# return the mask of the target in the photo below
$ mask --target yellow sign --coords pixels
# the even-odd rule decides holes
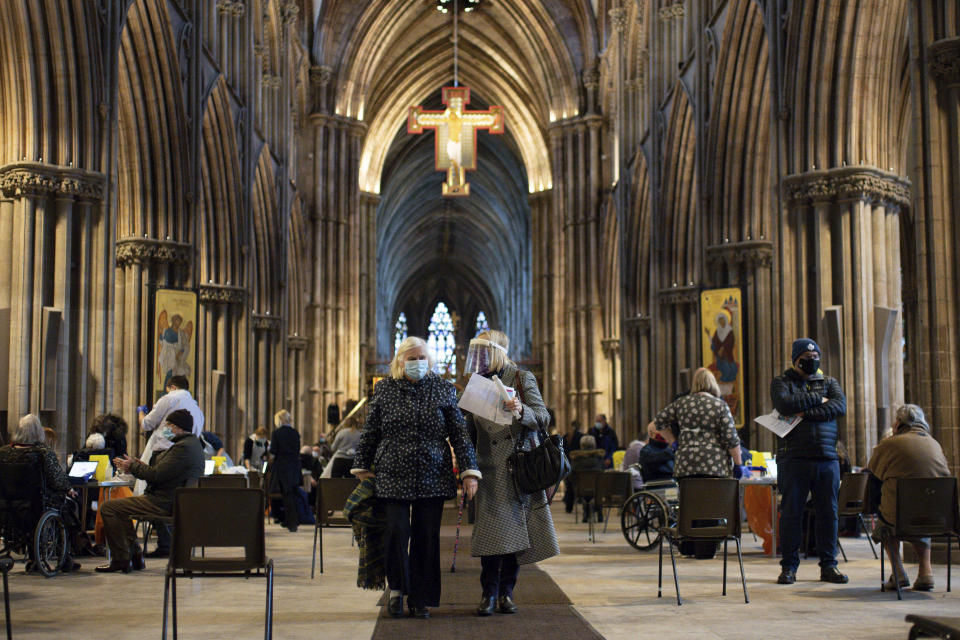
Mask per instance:
[[[739,288],[706,290],[701,293],[701,325],[703,329],[702,342],[703,366],[711,370],[717,379],[723,399],[727,402],[738,428],[744,426],[743,390],[741,304],[741,292]]]
[[[470,90],[466,87],[443,87],[442,92],[442,102],[448,107],[442,111],[425,111],[419,106],[410,106],[406,131],[411,134],[419,134],[429,128],[435,129],[435,166],[437,171],[446,171],[447,175],[442,187],[442,195],[447,197],[470,196],[469,184],[465,179],[465,170],[476,170],[476,133],[478,129],[487,128],[491,134],[502,134],[504,130],[504,116],[502,106],[493,106],[485,111],[468,111],[464,108],[470,103]]]
[[[196,293],[189,291],[166,289],[158,289],[156,293],[154,361],[153,373],[154,379],[153,389],[155,400],[164,395],[166,386],[172,376],[181,375],[187,378],[192,393],[194,389],[195,375],[195,347],[193,339],[197,321],[197,310]]]

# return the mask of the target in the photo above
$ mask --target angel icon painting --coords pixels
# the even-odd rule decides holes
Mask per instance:
[[[192,379],[192,353],[191,344],[195,328],[192,311],[195,305],[192,292],[169,292],[175,294],[186,294],[187,300],[163,300],[166,304],[158,304],[156,354],[155,377],[155,388],[157,397],[161,396],[171,378],[176,375],[182,375]],[[162,302],[158,295],[158,303]]]

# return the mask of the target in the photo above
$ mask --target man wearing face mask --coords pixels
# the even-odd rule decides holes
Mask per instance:
[[[837,502],[840,474],[837,451],[838,429],[836,420],[846,413],[846,399],[836,379],[825,375],[820,370],[821,350],[814,340],[802,338],[794,341],[792,348],[792,366],[772,381],[771,396],[776,411],[786,416],[801,416],[802,420],[779,443],[777,454],[778,484],[782,497],[780,516],[781,573],[777,583],[790,584],[795,582],[799,559],[802,516],[808,493],[812,494],[816,518],[815,541],[820,560],[821,581],[847,584],[848,578],[838,570],[836,558],[838,517]]]
[[[145,495],[111,500],[103,505],[101,511],[107,543],[111,553],[111,563],[96,568],[96,572],[128,572],[145,568],[143,552],[138,544],[131,518],[166,516],[172,515],[174,496],[176,489],[203,475],[204,465],[203,447],[198,437],[192,433],[193,423],[191,414],[186,410],[177,410],[167,415],[160,427],[165,438],[172,442],[170,448],[158,454],[154,464],[148,465],[129,456],[114,458],[114,466],[121,472],[128,473],[147,482]]]
[[[594,436],[597,446],[604,450],[604,464],[606,468],[612,468],[612,458],[613,454],[619,447],[618,437],[612,427],[608,424],[605,414],[598,414],[595,419],[595,424],[589,429],[589,434]]]

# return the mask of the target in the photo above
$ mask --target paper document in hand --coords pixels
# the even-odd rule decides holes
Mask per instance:
[[[495,382],[475,373],[470,379],[458,403],[459,407],[463,410],[498,424],[511,424],[513,419],[510,413],[502,409],[503,401],[498,387]]]
[[[775,410],[769,414],[756,417],[754,421],[782,438],[789,434],[795,426],[801,422],[802,416],[784,416]]]

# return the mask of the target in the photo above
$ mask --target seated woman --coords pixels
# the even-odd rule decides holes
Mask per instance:
[[[570,452],[571,473],[568,477],[570,481],[564,497],[565,504],[569,507],[568,511],[572,510],[577,490],[575,475],[579,471],[604,471],[605,467],[604,457],[605,451],[597,447],[596,438],[591,435],[583,435],[580,440],[580,449]],[[584,507],[583,522],[589,522],[591,511],[590,498],[584,498]],[[598,514],[598,520],[602,522],[602,515]]]
[[[899,580],[901,588],[911,585],[901,560],[899,540],[888,540],[894,533],[896,521],[896,501],[897,479],[904,478],[950,477],[950,471],[941,446],[932,436],[922,408],[913,404],[905,404],[897,410],[892,436],[881,440],[875,448],[867,466],[868,470],[882,482],[881,499],[879,510],[880,520],[873,534],[875,541],[883,541],[894,572],[885,585],[885,589],[896,590],[897,586],[894,580]],[[918,577],[913,586],[915,591],[931,591],[934,587],[931,563],[930,538],[909,538],[919,559]]]
[[[73,561],[71,547],[78,533],[79,526],[75,498],[77,493],[71,489],[69,481],[57,458],[56,453],[45,444],[46,435],[38,417],[31,413],[21,418],[12,436],[10,445],[0,447],[0,463],[26,463],[36,465],[41,468],[45,484],[45,491],[43,497],[44,507],[60,510],[62,519],[67,530],[68,545],[67,556],[63,566],[64,571],[74,571],[80,568],[79,564]],[[28,565],[28,571],[32,568],[32,560]]]
[[[672,435],[669,429],[662,433],[656,430],[655,423],[651,422],[647,425],[648,435],[648,442],[639,452],[638,459],[641,469],[641,474],[644,482],[651,482],[671,480],[673,476],[674,466],[674,450],[672,446]]]
[[[362,434],[361,426],[356,418],[351,417],[343,428],[336,433],[332,445],[333,454],[330,463],[331,470],[329,477],[335,478],[344,477],[351,477],[350,470],[353,466],[356,449]]]

